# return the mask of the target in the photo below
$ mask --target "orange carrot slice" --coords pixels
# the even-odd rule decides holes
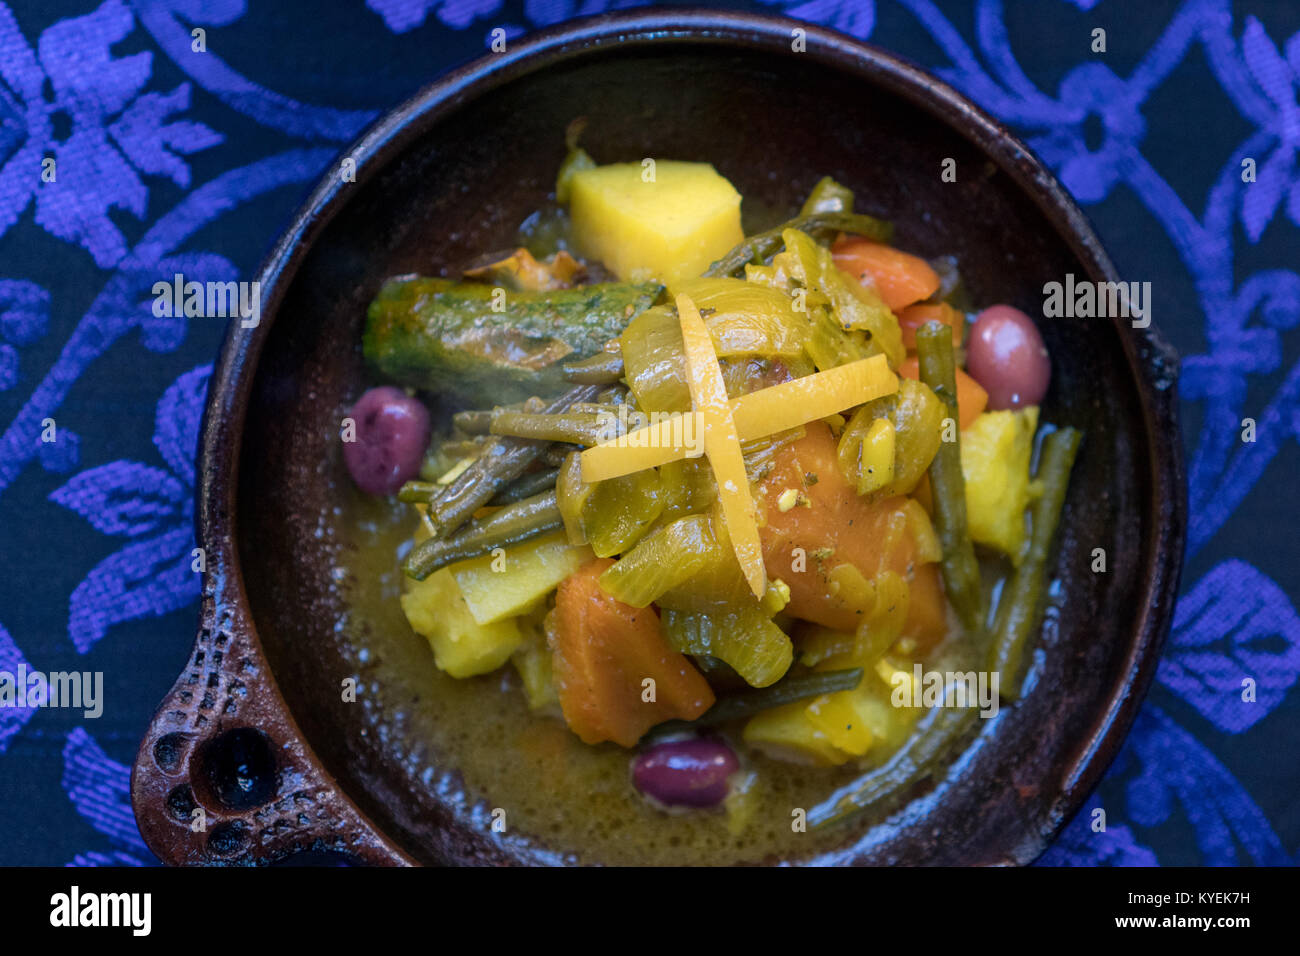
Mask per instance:
[[[909,351],[916,351],[916,332],[929,321],[937,321],[952,327],[954,348],[961,347],[963,316],[955,309],[946,303],[937,304],[916,304],[903,309],[898,316],[904,346]]]
[[[908,611],[901,635],[916,641],[916,654],[925,655],[947,634],[946,602],[944,597],[938,564],[923,564],[914,567],[910,585]]]
[[[560,583],[556,595],[555,617],[546,631],[553,654],[553,672],[561,708],[567,724],[587,745],[609,740],[631,748],[650,727],[669,719],[693,720],[708,710],[716,698],[706,681],[685,656],[671,648],[663,634],[655,611],[648,608],[633,608],[608,595],[597,583],[601,573],[614,563],[610,559],[598,559],[588,563]],[[653,694],[648,694],[647,679],[653,679]]]
[[[870,596],[853,587],[854,581],[869,582],[885,570],[908,576],[909,570],[925,565],[908,518],[909,498],[895,496],[872,501],[857,494],[856,487],[845,479],[838,465],[835,437],[823,422],[807,425],[805,436],[783,447],[772,458],[772,468],[758,488],[765,521],[760,533],[769,573],[787,584],[791,593],[785,611],[793,616],[847,632],[854,631],[871,605],[862,601]],[[808,501],[782,511],[781,498],[791,488]]]
[[[897,312],[904,307],[927,298],[939,289],[940,277],[924,259],[883,244],[856,237],[848,237],[836,242],[832,250],[835,264],[860,282],[875,289],[892,311]]]

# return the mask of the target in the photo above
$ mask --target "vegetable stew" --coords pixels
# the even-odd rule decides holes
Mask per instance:
[[[548,772],[581,781],[583,799],[615,804],[646,846],[684,846],[781,854],[801,810],[817,832],[903,799],[959,749],[981,715],[1018,695],[1048,597],[1052,544],[1081,435],[1039,420],[1052,364],[1032,319],[1007,304],[967,313],[957,272],[892,245],[891,224],[855,211],[855,192],[827,176],[788,223],[745,237],[739,193],[707,163],[656,160],[598,165],[578,144],[574,126],[544,230],[521,234],[518,247],[466,264],[458,276],[391,278],[368,309],[363,347],[377,381],[345,418],[343,458],[359,490],[374,499],[358,506],[374,536],[361,565],[375,568],[367,601],[383,604],[381,617],[428,640],[453,761],[489,802],[516,810],[521,828],[577,850],[615,836],[586,833],[568,813],[540,809]],[[928,672],[991,677],[993,699],[931,698],[920,679]]]

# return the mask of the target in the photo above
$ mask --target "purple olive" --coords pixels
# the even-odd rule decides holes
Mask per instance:
[[[1051,370],[1050,359],[1042,338],[1032,320],[1024,312],[1005,304],[992,306],[979,313],[972,327],[968,343],[966,370],[989,394],[988,409],[993,410],[1013,409],[1040,403],[1047,392]]]
[[[638,790],[664,806],[702,808],[717,806],[728,794],[728,777],[739,769],[739,761],[732,749],[721,741],[704,739],[687,739],[658,743],[637,756],[633,768],[633,782]]]
[[[430,421],[428,411],[421,402],[395,387],[381,386],[366,391],[352,408],[348,416],[355,422],[354,440],[343,442],[343,456],[349,472],[358,487],[369,494],[386,495],[396,493],[404,483],[417,475],[430,434]]]

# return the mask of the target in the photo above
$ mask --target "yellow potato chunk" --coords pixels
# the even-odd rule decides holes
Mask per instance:
[[[872,733],[859,716],[856,705],[859,692],[849,691],[822,695],[806,705],[805,712],[808,720],[835,747],[850,756],[860,756],[866,753],[872,743]]]
[[[816,766],[835,766],[847,761],[851,756],[837,748],[822,730],[810,718],[805,701],[796,701],[760,712],[750,719],[744,728],[743,737],[745,743],[773,758],[785,762]]]
[[[897,707],[892,703],[893,689],[876,671],[868,670],[858,688],[824,695],[808,701],[798,701],[760,712],[750,719],[743,731],[744,742],[773,758],[787,762],[817,766],[839,765],[870,753],[876,763],[898,748],[910,733],[921,712],[919,708]]]
[[[599,166],[574,173],[571,186],[570,210],[575,244],[584,255],[597,259],[624,281],[658,280],[669,284],[700,276],[704,269],[744,239],[740,221],[740,193],[709,164],[662,160],[652,163],[624,163]]]
[[[401,596],[401,606],[414,630],[429,641],[438,668],[455,678],[464,678],[490,672],[504,664],[525,640],[515,619],[508,619],[485,625],[476,623],[450,570],[444,567],[421,582],[410,582],[409,589]]]
[[[532,609],[563,580],[584,564],[595,558],[589,546],[570,546],[566,533],[561,531],[537,537],[483,556],[454,564],[449,567],[473,620],[481,625],[487,625]]]
[[[872,733],[874,757],[878,761],[891,754],[905,742],[925,710],[919,706],[904,706],[908,702],[901,685],[902,680],[911,680],[910,668],[900,672],[886,658],[882,658],[864,677],[863,686],[852,692],[857,716]],[[914,685],[911,698],[914,704],[918,692]]]
[[[532,613],[515,618],[524,636],[524,644],[513,654],[512,661],[521,679],[522,687],[530,709],[535,712],[546,711],[559,712],[559,699],[553,676],[553,662],[545,631],[546,618],[553,615],[544,614],[544,607]]]
[[[1025,541],[1025,511],[1033,496],[1029,471],[1033,441],[1038,419],[1038,407],[1030,406],[1016,411],[1005,410],[982,413],[961,435],[961,463],[965,481],[968,529],[972,540],[999,550],[1018,564]]]
[[[553,676],[552,654],[548,647],[527,643],[513,656],[512,660],[520,677],[529,708],[533,711],[559,711],[559,699]]]

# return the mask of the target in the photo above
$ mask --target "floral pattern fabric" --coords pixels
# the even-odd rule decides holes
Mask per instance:
[[[149,291],[159,275],[225,281],[248,277],[310,185],[368,122],[444,69],[484,51],[497,27],[505,36],[634,3],[619,0],[375,0],[0,0],[0,557],[0,669],[103,671],[109,707],[98,721],[71,710],[0,708],[0,864],[134,865],[154,862],[135,828],[127,788],[135,743],[189,651],[200,583],[192,568],[194,455],[205,392],[222,329],[212,320],[154,316]],[[764,0],[722,6],[775,13],[833,28],[904,54],[951,83],[1026,139],[1090,215],[1127,280],[1150,280],[1164,298],[1155,321],[1183,354],[1182,392],[1191,520],[1183,593],[1153,691],[1112,769],[1039,865],[1294,864],[1299,858],[1300,621],[1295,606],[1300,560],[1289,480],[1300,461],[1300,10],[1288,0],[1151,0]]]

